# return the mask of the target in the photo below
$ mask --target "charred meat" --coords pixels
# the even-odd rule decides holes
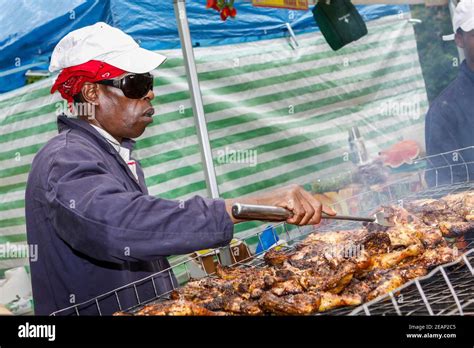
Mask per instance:
[[[433,267],[451,262],[457,258],[457,247],[467,245],[467,235],[474,230],[474,193],[464,193],[445,196],[440,199],[427,199],[408,202],[403,206],[388,206],[383,208],[387,218],[395,226],[385,227],[369,224],[359,229],[312,234],[289,250],[270,249],[264,256],[265,267],[217,267],[215,276],[189,282],[184,286],[172,292],[169,300],[147,305],[131,315],[200,315],[204,316],[219,315],[306,315],[325,311],[344,306],[355,306],[395,290],[408,281],[427,274]],[[454,237],[455,242],[447,243],[445,237]],[[130,315],[130,313],[120,312],[114,315]]]

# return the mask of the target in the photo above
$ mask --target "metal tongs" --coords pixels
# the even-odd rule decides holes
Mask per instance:
[[[281,207],[261,205],[255,205],[238,203],[234,203],[232,207],[232,213],[234,217],[238,219],[271,221],[285,221],[292,215],[291,211]],[[328,215],[323,212],[322,218],[327,219],[342,220],[366,222],[374,223],[383,226],[390,227],[394,225],[386,219],[383,211],[378,211],[373,217],[365,217],[341,215],[332,216]]]

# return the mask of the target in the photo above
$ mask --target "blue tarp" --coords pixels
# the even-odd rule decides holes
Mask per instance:
[[[70,31],[101,21],[106,22],[123,30],[134,37],[142,46],[152,50],[180,48],[179,38],[175,20],[172,0],[145,0],[137,2],[129,0],[28,0],[18,1],[0,0],[0,93],[19,88],[25,84],[25,72],[29,69],[47,69],[51,52],[58,41]],[[286,36],[285,23],[290,23],[295,33],[299,33],[319,30],[310,11],[295,11],[254,7],[248,2],[234,2],[238,13],[236,19],[222,22],[217,12],[205,8],[206,0],[187,1],[187,10],[193,45],[206,46],[227,44]],[[401,13],[409,10],[408,6],[372,5],[357,7],[365,20],[369,21],[386,15]]]

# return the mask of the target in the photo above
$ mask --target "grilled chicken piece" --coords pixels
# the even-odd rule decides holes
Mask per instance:
[[[207,304],[206,303],[206,308],[214,311],[221,310],[235,314],[242,315],[249,315],[254,316],[264,314],[256,302],[247,300],[237,295],[231,296],[222,296]]]
[[[304,289],[300,282],[296,279],[291,279],[291,280],[275,283],[273,287],[269,291],[278,296],[286,295],[291,294],[296,294],[303,293]]]
[[[282,315],[306,315],[314,313],[319,310],[321,301],[321,296],[315,293],[309,292],[302,294],[289,295],[281,297],[276,296],[270,292],[266,292],[259,301],[260,306],[265,312]]]
[[[424,266],[414,263],[397,267],[396,269],[388,270],[375,270],[369,273],[365,278],[359,279],[354,278],[341,294],[343,295],[358,295],[362,298],[362,302],[372,299],[394,289],[407,281],[427,274],[427,270]]]
[[[358,277],[359,276],[364,273],[371,267],[372,263],[372,256],[366,250],[362,250],[359,255],[356,256],[353,260],[356,270],[354,276]]]
[[[363,245],[364,249],[365,250],[371,254],[369,255],[380,254],[385,253],[390,251],[392,247],[392,242],[389,234],[385,232],[372,232],[374,233],[367,234],[364,238],[360,240],[359,244]]]
[[[367,296],[372,289],[370,286],[369,282],[357,279],[358,278],[353,278],[351,281],[341,294],[342,295],[357,295],[361,297],[362,302],[366,301]]]
[[[166,301],[155,304],[146,305],[140,310],[133,315],[139,316],[213,316],[217,315],[217,314],[202,307],[192,302],[183,300],[178,300],[176,301]]]
[[[420,201],[412,202],[408,205],[410,213],[405,209],[400,207],[395,207],[391,209],[391,214],[395,214],[397,216],[392,220],[397,224],[393,227],[387,229],[386,231],[390,238],[392,247],[408,246],[422,242],[425,247],[431,248],[444,243],[443,235],[436,229],[430,226],[433,225],[437,226],[437,222],[433,224],[433,219],[426,216],[427,212],[431,212],[435,209],[447,209],[446,203],[439,203],[439,200],[424,200]],[[417,211],[420,215],[410,214]],[[427,208],[430,204],[435,208]],[[430,223],[426,223],[428,220]]]
[[[410,225],[406,225],[400,226],[390,228],[387,232],[391,241],[392,248],[402,247],[401,246],[407,247],[413,245],[420,244],[422,235],[419,231],[417,227]]]
[[[442,199],[451,209],[453,211],[460,215],[467,221],[474,220],[474,192],[462,192],[464,193],[452,194],[443,197]]]
[[[438,224],[440,217],[442,220],[444,215],[453,215],[453,213],[450,209],[448,204],[444,200],[428,199],[421,199],[423,200],[418,200],[407,203],[407,209],[408,209],[428,226],[435,226]]]
[[[302,245],[312,244],[315,242],[323,242],[334,245],[342,243],[347,243],[353,241],[359,240],[366,236],[369,233],[363,229],[357,230],[348,230],[325,232],[319,232],[310,234],[303,242]]]
[[[311,260],[307,255],[318,256],[325,255],[327,258],[342,259],[357,257],[361,252],[365,250],[373,254],[380,252],[385,248],[388,248],[390,242],[387,236],[382,233],[370,233],[365,227],[358,230],[351,230],[330,232],[318,233],[314,233],[310,235],[299,245],[299,250],[300,259]],[[298,259],[298,255],[293,255],[290,259],[294,260]],[[309,254],[308,250],[312,251]]]
[[[441,221],[438,225],[441,232],[443,236],[450,237],[459,237],[474,231],[474,221],[469,221],[465,222],[463,221],[456,221],[452,222],[448,221]]]
[[[423,265],[412,263],[414,264],[410,264],[399,267],[398,270],[404,281],[408,281],[422,276],[426,275],[428,272],[427,268]]]
[[[402,250],[396,251],[390,253],[379,255],[372,257],[372,264],[371,269],[386,269],[391,268],[395,266],[407,258],[419,255],[424,252],[424,246],[421,243],[412,245]]]
[[[434,248],[440,246],[446,246],[447,244],[440,230],[431,227],[427,227],[425,228],[419,227],[418,230],[421,234],[420,238],[419,238],[425,247],[425,248],[429,249]]]
[[[256,268],[243,268],[223,266],[219,264],[219,265],[216,266],[216,273],[218,277],[224,280],[231,280],[239,278],[244,278],[256,273],[260,273],[265,272],[266,269]]]
[[[350,283],[355,274],[359,275],[373,264],[372,255],[382,254],[386,249],[390,249],[390,238],[385,232],[377,232],[369,234],[351,231],[346,231],[345,236],[351,236],[351,242],[345,245],[341,242],[337,245],[329,244],[327,240],[341,240],[332,233],[318,235],[314,235],[310,244],[306,241],[291,253],[273,250],[269,251],[265,258],[267,262],[283,269],[291,271],[295,276],[287,283],[278,283],[271,288],[273,293],[280,296],[289,293],[300,293],[304,291],[324,291],[338,294]],[[295,282],[295,278],[298,280],[299,284]]]
[[[233,295],[235,291],[231,284],[220,279],[212,278],[204,278],[200,280],[188,282],[185,286],[175,290],[171,294],[171,299],[176,300],[182,300],[191,301],[200,305],[204,305],[211,302],[220,297],[225,296]]]
[[[328,291],[336,294],[342,291],[346,285],[350,282],[356,270],[356,265],[350,261],[340,262],[337,266],[335,266],[328,262],[324,267],[316,267],[306,272],[299,280],[302,285],[306,290],[313,291]]]
[[[339,295],[327,292],[321,292],[321,302],[319,308],[319,312],[323,312],[329,310],[345,306],[354,306],[358,305],[362,303],[362,297],[357,294],[350,294],[352,295],[347,294]]]
[[[399,271],[392,271],[386,273],[384,277],[382,277],[376,285],[375,288],[368,293],[367,298],[369,301],[381,295],[383,295],[401,286],[405,281],[403,277]]]
[[[258,315],[262,313],[254,301],[248,300],[251,294],[247,293],[243,294],[238,293],[236,283],[216,278],[204,278],[200,280],[188,283],[183,287],[172,292],[171,298],[175,300],[190,301],[208,310],[216,312],[223,311],[235,314],[248,315]],[[260,289],[261,293],[264,291]]]
[[[409,209],[423,221],[426,225],[438,227],[444,236],[451,237],[456,237],[474,231],[474,193],[463,193],[447,195],[438,200],[433,199],[413,201],[409,205]]]
[[[458,210],[454,210],[453,207],[443,200],[436,200],[431,199],[427,200],[421,200],[410,202],[408,205],[409,208],[425,225],[430,226],[437,227],[440,222],[447,221],[451,222],[460,221],[464,220],[460,213],[462,213]]]
[[[280,269],[283,265],[289,266],[288,262],[291,261],[291,265],[297,268],[293,271],[299,272],[299,270],[310,268],[324,256],[329,251],[332,246],[323,242],[317,241],[311,244],[299,244],[295,249],[290,252],[272,249],[265,254],[264,259],[267,264]]]
[[[277,283],[285,282],[290,280],[289,278],[281,279],[276,273],[276,269],[268,267],[260,268],[239,268],[225,267],[218,265],[216,272],[219,277],[226,280],[239,295],[247,299],[256,299],[260,297],[263,291],[275,287]],[[296,293],[302,291],[293,290],[297,292],[292,292],[291,285],[288,281],[286,285],[280,285],[279,288],[285,288],[287,293]],[[293,287],[294,289],[299,286],[297,280]]]
[[[331,282],[327,282],[332,285],[328,286],[322,287],[324,289],[328,292],[336,294],[338,294],[343,291],[345,287],[349,284],[352,279],[354,275],[354,270],[352,269],[343,274],[341,277],[336,276],[337,281],[335,283],[331,284]]]
[[[424,267],[424,268],[429,269],[433,268],[439,265],[451,262],[455,260],[458,256],[455,250],[449,247],[445,246],[441,246],[434,249],[427,250],[417,259],[412,262]]]
[[[294,254],[294,252],[292,253],[288,253],[283,251],[275,250],[277,249],[272,249],[265,253],[264,258],[265,261],[267,265],[279,267],[278,266],[284,265],[283,264],[290,256]]]
[[[452,246],[458,250],[459,251],[466,251],[472,243],[473,238],[474,236],[470,236],[472,235],[468,236],[463,236],[456,238]]]
[[[357,269],[357,262],[361,262],[361,260],[353,261],[350,258],[346,257],[350,248],[355,246],[350,245],[332,246],[325,242],[315,240],[314,244],[304,246],[295,253],[289,256],[288,260],[283,263],[280,269],[292,272],[304,289],[312,291],[329,291],[335,293],[341,292],[343,288],[352,278]]]
[[[395,248],[402,246],[408,247],[408,246],[422,243],[425,247],[430,248],[434,247],[441,244],[445,243],[443,236],[439,229],[438,229],[424,225],[405,225],[407,226],[393,228],[389,229],[387,233],[390,237],[392,247]]]
[[[432,226],[436,226],[443,222],[456,223],[454,222],[470,221],[474,219],[474,193],[470,192],[466,193],[452,194],[443,197],[439,200],[433,199],[419,200],[408,203],[409,210],[419,217],[427,225]]]
[[[410,211],[400,206],[390,205],[392,206],[381,206],[387,220],[391,223],[396,226],[413,225],[422,224],[422,221],[414,214]]]
[[[440,246],[434,249],[430,249],[426,250],[415,258],[406,263],[402,262],[394,269],[389,269],[385,270],[380,268],[373,271],[364,279],[360,281],[353,281],[346,289],[343,293],[357,293],[363,296],[366,295],[366,300],[370,300],[394,290],[408,281],[428,274],[428,270],[438,265],[450,262],[454,260],[453,249],[445,246]],[[366,290],[371,289],[370,292]]]
[[[217,272],[219,276],[227,278],[233,285],[233,287],[240,296],[247,299],[257,299],[262,295],[263,291],[268,290],[279,296],[289,294],[303,293],[304,289],[300,283],[299,279],[304,272],[288,265],[286,269],[281,269],[277,270],[269,268],[257,269],[234,269],[226,267],[218,267]]]
[[[383,230],[388,236],[390,240],[386,249],[381,251],[381,253],[390,251],[390,248],[397,248],[402,246],[407,247],[411,245],[420,244],[423,237],[422,229],[427,229],[427,226],[417,217],[409,212],[404,208],[397,206],[385,206],[383,210],[388,221],[395,225],[392,227],[386,227],[382,226],[381,228],[368,226],[369,230],[373,233],[378,230]]]
[[[382,270],[378,269],[372,272],[367,278],[362,281],[365,286],[359,286],[359,290],[361,288],[366,296],[366,300],[369,301],[396,289],[411,279],[417,278],[427,274],[427,270],[426,266],[413,260],[410,263],[402,265],[394,269]],[[366,292],[368,288],[372,290]]]
[[[312,244],[307,244],[300,248],[295,252],[289,254],[273,250],[268,252],[266,256],[266,262],[276,265],[279,269],[274,278],[274,283],[271,287],[271,292],[279,296],[287,294],[296,294],[305,291],[329,291],[335,293],[341,292],[345,286],[349,283],[357,269],[356,263],[346,259],[336,250],[333,255],[327,243],[315,240]]]
[[[259,301],[260,306],[266,311],[271,313],[289,315],[306,315],[318,312],[322,312],[333,309],[345,306],[353,306],[361,304],[362,300],[361,296],[354,294],[339,295],[327,292],[307,292],[303,294],[290,295],[279,297],[267,292]]]

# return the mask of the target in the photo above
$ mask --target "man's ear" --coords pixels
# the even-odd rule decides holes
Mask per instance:
[[[85,82],[81,90],[82,95],[85,102],[87,102],[93,105],[98,105],[98,95],[100,92],[97,84],[88,82]]]
[[[455,35],[455,41],[456,45],[460,48],[464,48],[464,41],[463,34],[462,34],[458,32],[456,32]]]

